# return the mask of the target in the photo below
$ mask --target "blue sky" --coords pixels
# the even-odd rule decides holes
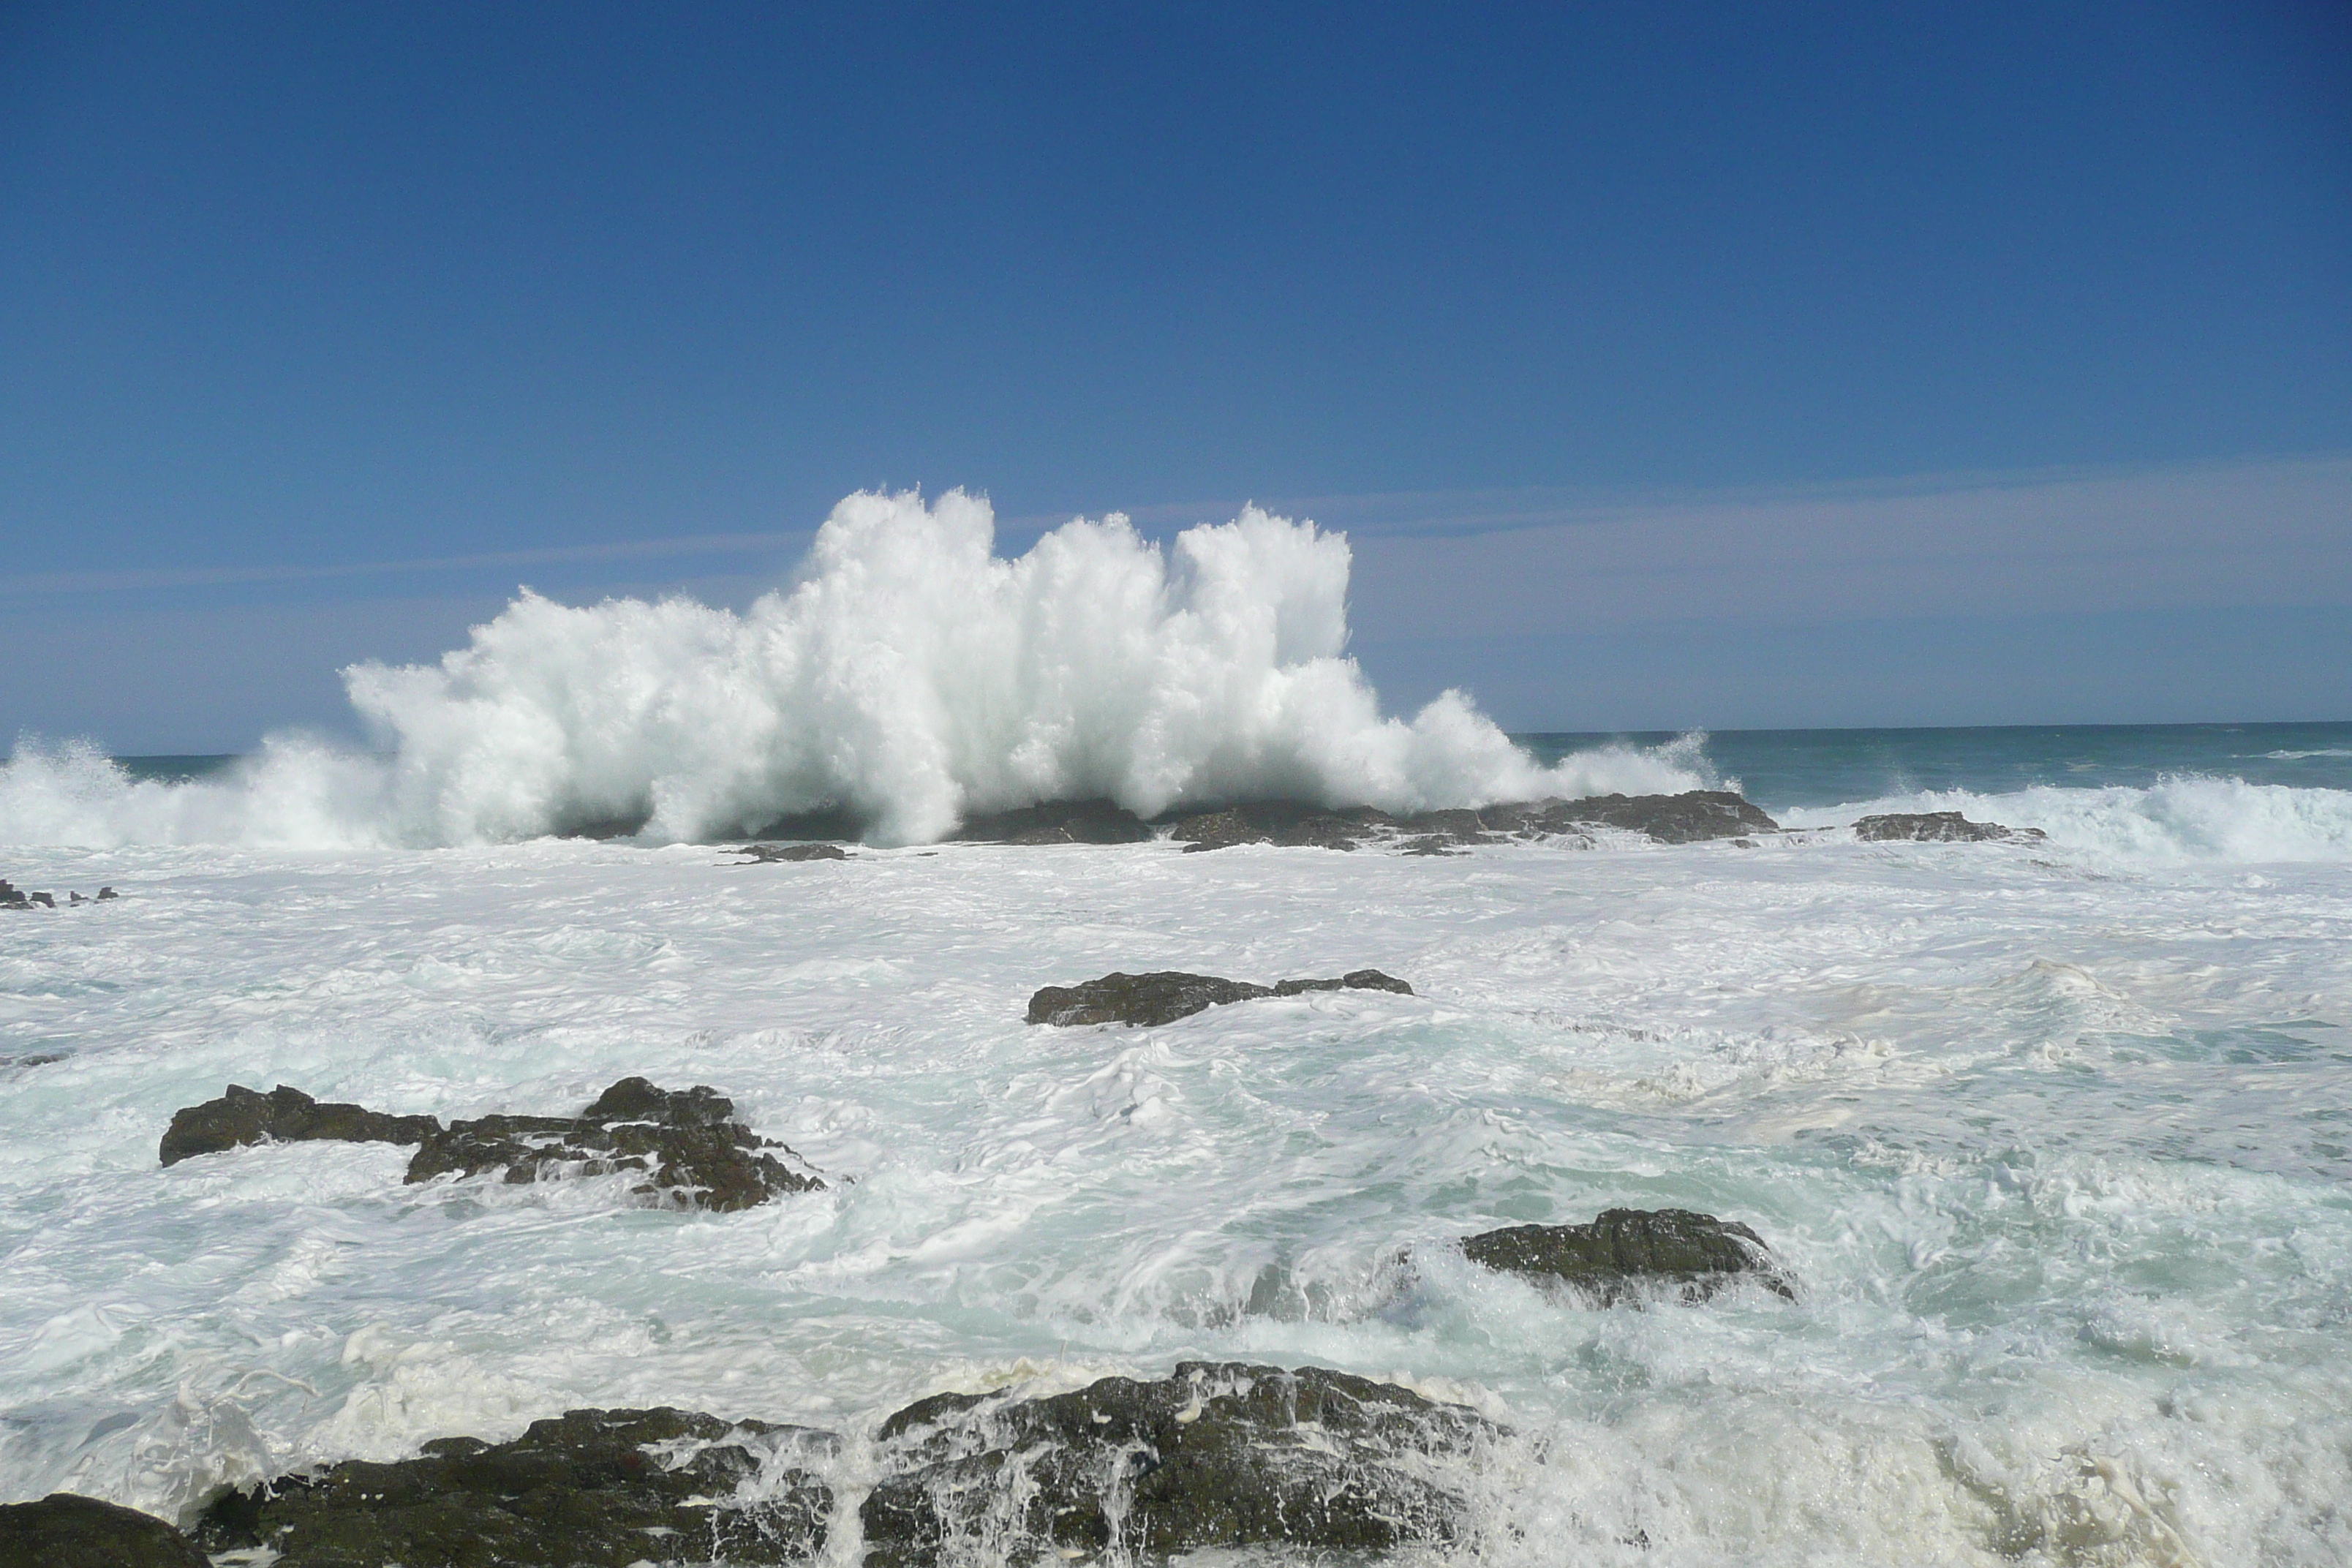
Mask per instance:
[[[1168,530],[1254,498],[1348,528],[1359,542],[1358,651],[1399,702],[1460,682],[1519,728],[2347,717],[2352,710],[2352,14],[2338,5],[1282,6],[955,7],[210,5],[0,8],[0,729],[93,734],[123,751],[238,749],[278,722],[336,722],[340,663],[430,657],[523,582],[564,598],[678,589],[738,603],[779,580],[835,499],[868,485],[986,490],[1013,548],[1059,517],[1118,509]]]

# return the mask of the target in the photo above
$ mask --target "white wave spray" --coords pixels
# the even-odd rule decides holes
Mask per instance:
[[[132,785],[92,752],[23,746],[0,782],[0,841],[111,845],[133,842],[434,845],[513,840],[617,821],[658,842],[724,837],[791,815],[834,809],[861,820],[877,843],[923,843],[947,835],[963,816],[1056,800],[1106,797],[1147,817],[1187,805],[1268,797],[1405,811],[1557,795],[1682,790],[1706,783],[1693,746],[1652,752],[1612,747],[1540,767],[1458,691],[1446,691],[1409,721],[1381,716],[1377,696],[1346,649],[1349,548],[1344,536],[1248,508],[1232,523],[1187,529],[1165,552],[1118,515],[1065,524],[1015,560],[996,557],[989,502],[957,490],[928,505],[917,494],[857,493],[833,510],[794,584],[737,613],[681,598],[567,606],[527,592],[436,665],[346,670],[348,693],[389,754],[373,760],[282,739],[223,784]]]

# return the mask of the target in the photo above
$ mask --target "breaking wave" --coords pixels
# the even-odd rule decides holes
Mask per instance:
[[[110,847],[131,843],[427,846],[507,841],[602,826],[663,842],[729,837],[798,814],[839,811],[883,844],[934,841],[968,815],[1102,796],[1148,817],[1183,806],[1271,798],[1405,811],[1562,795],[1677,791],[1710,783],[1696,738],[1659,750],[1611,747],[1540,766],[1458,691],[1446,691],[1408,721],[1388,716],[1347,647],[1347,538],[1250,507],[1231,523],[1187,529],[1165,552],[1117,515],[1063,525],[1015,560],[996,557],[989,502],[955,490],[927,505],[918,494],[857,493],[834,509],[793,584],[738,613],[680,598],[567,606],[528,592],[432,666],[358,665],[343,672],[351,702],[382,745],[374,756],[281,736],[224,781],[133,783],[92,747],[22,745],[0,775],[0,841]]]
[[[2042,785],[2000,795],[1960,790],[1926,791],[1869,802],[1792,810],[1781,815],[1788,826],[1839,826],[1870,813],[1958,810],[1971,819],[2042,829],[2058,847],[2142,864],[2352,862],[2352,791],[2252,783],[2231,777],[2183,776],[2148,786],[2063,787]]]

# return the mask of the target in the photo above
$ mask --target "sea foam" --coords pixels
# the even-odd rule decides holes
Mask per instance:
[[[134,842],[425,846],[509,841],[612,824],[659,843],[739,835],[793,815],[837,809],[883,844],[937,840],[966,816],[1063,799],[1108,798],[1141,815],[1251,798],[1406,811],[1553,795],[1679,791],[1708,782],[1695,743],[1664,750],[1603,749],[1539,766],[1458,690],[1446,691],[1408,721],[1382,715],[1376,693],[1347,650],[1350,551],[1345,536],[1248,507],[1233,522],[1186,529],[1165,551],[1118,515],[1066,523],[1015,559],[996,556],[990,503],[958,489],[928,503],[916,493],[852,495],[833,510],[793,584],[738,613],[681,597],[569,606],[527,591],[436,664],[345,670],[350,700],[381,745],[374,757],[282,737],[224,783],[134,785],[89,748],[21,746],[0,781],[0,841],[110,846]]]

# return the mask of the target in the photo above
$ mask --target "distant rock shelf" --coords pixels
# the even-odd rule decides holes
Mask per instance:
[[[321,1141],[368,1142],[418,1145],[404,1179],[414,1184],[445,1174],[472,1176],[499,1171],[509,1184],[612,1171],[644,1173],[635,1194],[664,1206],[729,1212],[751,1207],[780,1195],[824,1189],[824,1180],[787,1165],[777,1154],[801,1161],[787,1145],[760,1137],[733,1118],[733,1102],[706,1085],[680,1091],[665,1090],[640,1077],[617,1081],[576,1117],[546,1117],[497,1114],[444,1124],[432,1116],[392,1116],[350,1103],[323,1103],[282,1084],[268,1094],[233,1084],[221,1098],[176,1111],[158,1147],[163,1165],[251,1143]]]
[[[1046,986],[1033,994],[1026,1022],[1067,1026],[1117,1023],[1136,1026],[1163,1025],[1216,1006],[1257,998],[1350,989],[1414,994],[1409,984],[1373,969],[1361,969],[1335,979],[1287,979],[1270,986],[1182,972],[1115,973],[1072,986]]]
[[[58,907],[54,894],[48,891],[20,889],[7,879],[0,879],[0,910],[25,911],[38,908],[55,910]],[[117,900],[119,896],[111,886],[100,887],[95,897],[86,897],[79,891],[69,891],[67,908]]]
[[[1864,816],[1853,825],[1856,837],[1865,842],[2033,842],[2045,840],[2047,836],[2041,828],[2011,828],[1999,824],[1972,822],[1957,811],[1919,814],[1886,814]]]

